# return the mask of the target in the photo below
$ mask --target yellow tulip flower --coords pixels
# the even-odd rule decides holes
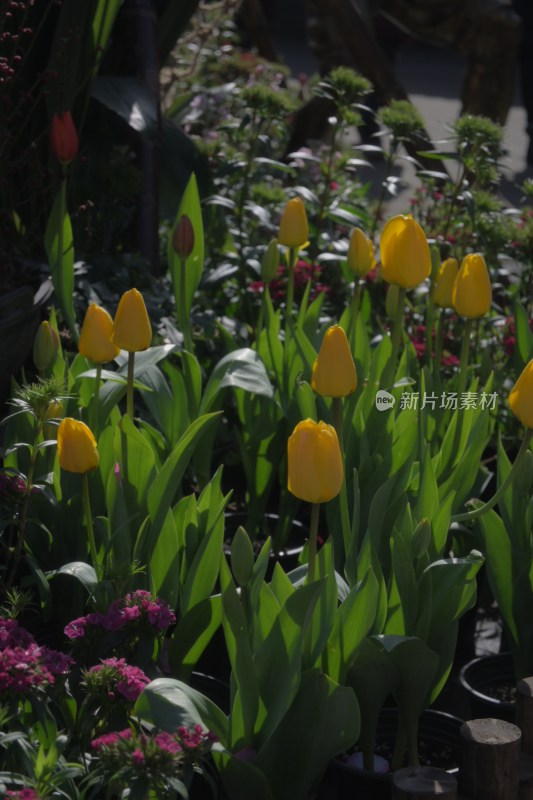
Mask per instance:
[[[435,277],[433,292],[433,301],[436,306],[442,308],[454,308],[452,296],[453,288],[459,269],[458,261],[454,258],[447,258],[440,266]]]
[[[315,361],[313,366],[311,384],[313,390],[322,396],[329,397],[344,397],[354,392],[357,386],[357,376],[354,362],[345,332],[339,325],[329,327],[324,335],[318,356]]]
[[[337,496],[341,490],[344,478],[344,468],[338,439],[334,427],[321,421],[317,422],[307,419],[297,424],[288,441],[288,490],[300,499],[315,504],[326,502]]]
[[[304,246],[308,240],[309,233],[307,216],[303,202],[298,196],[288,201],[282,215],[279,228],[278,239],[279,244],[283,245],[290,248],[299,248]]]
[[[347,257],[348,268],[357,276],[361,278],[367,275],[376,263],[374,245],[361,229],[356,227],[351,235]]]
[[[453,305],[458,314],[466,318],[475,319],[483,316],[489,311],[492,301],[492,288],[489,273],[483,256],[478,253],[466,255],[462,262],[452,290],[452,297]]]
[[[533,429],[533,358],[526,366],[517,380],[509,396],[509,406],[517,418],[528,428]]]
[[[99,456],[95,439],[91,430],[86,424],[67,416],[59,424],[57,435],[57,445],[59,465],[64,470],[75,473],[83,474],[96,468],[99,463]]]
[[[431,260],[429,246],[424,232],[419,224],[409,215],[399,215],[390,219],[384,226],[380,241],[380,253],[382,269],[382,275],[385,281],[405,289],[414,288],[424,281],[431,273]]]
[[[135,288],[124,293],[119,302],[113,325],[112,342],[118,347],[130,352],[144,351],[150,347],[152,336],[152,329],[142,294]]]
[[[81,331],[78,346],[80,354],[97,363],[105,363],[114,359],[120,352],[120,348],[112,342],[113,328],[113,321],[109,313],[103,308],[92,302],[87,309]]]

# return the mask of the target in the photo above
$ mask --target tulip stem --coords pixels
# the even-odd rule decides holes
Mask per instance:
[[[92,402],[93,413],[92,416],[92,430],[96,440],[98,439],[99,427],[98,423],[99,419],[98,407],[101,381],[102,363],[97,363],[96,368],[95,389]]]
[[[355,329],[360,307],[363,284],[357,276],[355,279],[354,288],[351,300],[351,309],[349,329],[350,335]]]
[[[438,388],[440,384],[440,371],[443,347],[444,325],[444,309],[441,309],[438,317],[433,368],[434,382],[435,387]]]
[[[133,422],[134,414],[133,394],[134,388],[134,369],[135,351],[129,351],[128,354],[127,386],[126,406],[127,414]]]
[[[90,501],[88,478],[88,473],[86,472],[82,474],[82,493],[85,517],[86,524],[89,543],[89,549],[93,565],[98,579],[100,578],[100,567],[96,547],[92,518],[92,513]]]
[[[474,510],[469,512],[465,512],[451,517],[450,523],[454,522],[471,521],[481,516],[493,508],[511,484],[517,474],[525,455],[529,448],[533,433],[533,429],[526,429],[526,431],[516,458],[507,476],[491,499],[481,506]]]
[[[400,348],[401,338],[404,320],[404,311],[406,292],[406,288],[399,287],[396,313],[394,321],[391,339],[391,354],[383,374],[382,383],[385,387],[393,381],[395,376],[397,365],[397,361]]]
[[[308,560],[308,564],[307,583],[311,583],[315,580],[316,566],[317,543],[319,516],[320,508],[320,503],[313,503],[311,509],[310,532],[309,537]]]
[[[179,309],[178,309],[184,342],[184,348],[191,353],[193,353],[193,342],[190,327],[190,323],[186,309],[186,259],[182,257],[180,268],[180,281],[179,304]]]
[[[351,531],[350,518],[348,504],[346,480],[346,471],[345,469],[341,489],[339,495],[339,503],[344,551],[344,558],[346,558],[350,550],[351,536]],[[343,428],[343,418],[342,399],[339,397],[333,397],[334,423],[341,453],[344,461]]]
[[[457,397],[459,405],[461,400],[461,396],[465,389],[467,380],[467,373],[469,354],[470,342],[473,325],[473,319],[468,318],[466,322],[460,357],[460,366]]]
[[[287,332],[289,321],[292,316],[292,311],[294,300],[294,271],[298,253],[298,248],[294,247],[290,247],[288,253],[288,280],[286,300],[285,317],[286,321],[285,330]]]

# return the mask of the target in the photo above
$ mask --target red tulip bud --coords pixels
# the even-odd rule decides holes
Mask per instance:
[[[68,164],[76,158],[79,145],[77,132],[70,111],[60,113],[54,113],[51,131],[51,149],[57,159],[63,164]]]
[[[176,253],[181,259],[185,259],[189,257],[194,249],[195,239],[194,229],[191,221],[188,215],[185,214],[180,217],[173,234],[173,246]]]

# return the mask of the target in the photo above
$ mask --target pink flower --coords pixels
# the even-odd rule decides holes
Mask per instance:
[[[143,764],[145,760],[145,757],[142,751],[138,749],[136,749],[132,752],[131,756],[132,762],[133,762],[135,766],[139,766]]]

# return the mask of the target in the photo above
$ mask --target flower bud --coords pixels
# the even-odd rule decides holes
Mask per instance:
[[[78,345],[79,353],[94,362],[101,364],[113,360],[120,352],[120,348],[115,345],[112,340],[113,328],[113,321],[109,313],[104,309],[93,302],[87,309],[81,331]]]
[[[52,400],[49,404],[45,414],[45,420],[57,419],[61,417],[63,412],[63,403],[59,400]]]
[[[341,490],[344,478],[344,468],[338,439],[334,427],[321,421],[317,423],[311,419],[307,419],[297,424],[288,441],[288,490],[300,499],[312,503],[326,502],[337,496]]]
[[[149,348],[152,340],[152,329],[142,294],[135,288],[124,293],[119,302],[113,325],[112,342],[119,348],[132,352],[142,351]]]
[[[34,340],[33,349],[33,360],[36,368],[42,372],[52,366],[55,361],[59,347],[59,336],[57,330],[50,325],[48,321],[42,321],[38,329]]]
[[[449,258],[443,261],[436,274],[434,283],[433,294],[433,301],[436,306],[442,308],[453,308],[453,301],[452,297],[454,284],[459,270],[458,260],[454,258]]]
[[[241,586],[246,586],[253,576],[254,558],[252,545],[247,533],[240,525],[233,538],[231,546],[231,565],[233,574],[237,583]]]
[[[489,311],[492,301],[492,288],[489,273],[483,256],[478,253],[466,255],[462,262],[452,290],[452,299],[454,308],[461,316],[472,319],[482,317]]]
[[[261,277],[263,281],[268,282],[272,281],[277,274],[280,261],[279,255],[278,240],[273,238],[264,252],[261,261]]]
[[[531,359],[522,372],[510,393],[509,398],[509,406],[517,418],[528,428],[533,428],[533,359]]]
[[[94,436],[88,426],[84,423],[66,416],[59,424],[57,435],[57,448],[59,464],[62,469],[74,473],[83,474],[96,468],[99,463],[99,457]]]
[[[301,248],[307,243],[309,234],[307,217],[304,205],[302,201],[298,196],[288,201],[283,212],[280,223],[278,237],[279,244],[291,248]]]
[[[62,164],[68,164],[76,158],[79,146],[78,137],[70,111],[60,113],[54,113],[52,121],[51,134],[51,148],[54,155]]]
[[[357,377],[355,365],[345,332],[340,326],[334,325],[329,328],[324,335],[318,356],[314,362],[312,373],[311,385],[314,391],[324,397],[344,397],[354,392],[357,387]]]
[[[175,227],[172,240],[173,247],[178,256],[183,260],[187,259],[191,254],[194,248],[195,240],[194,228],[188,215],[184,214],[179,219]]]
[[[360,228],[356,227],[351,235],[347,257],[348,268],[357,276],[361,278],[367,275],[376,263],[374,247],[373,243]]]
[[[424,281],[431,273],[431,260],[428,242],[420,225],[409,215],[399,215],[392,218],[385,224],[380,241],[380,253],[382,268],[382,275],[385,281],[406,289],[414,288]]]

